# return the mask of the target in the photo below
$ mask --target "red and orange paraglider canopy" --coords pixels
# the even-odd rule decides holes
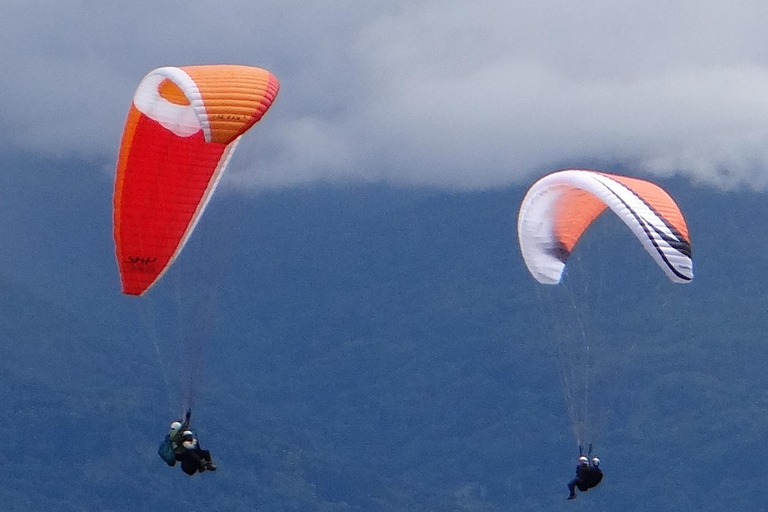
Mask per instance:
[[[206,207],[240,137],[268,111],[279,90],[278,79],[268,71],[255,67],[228,65],[164,67],[150,72],[139,84],[127,117],[118,158],[114,197],[114,236],[123,292],[130,295],[141,295],[156,283],[180,253]]]

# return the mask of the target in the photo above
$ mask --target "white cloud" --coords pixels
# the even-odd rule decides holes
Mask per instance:
[[[762,21],[768,18],[768,4],[757,1],[614,2],[609,0],[528,2],[504,0],[425,0],[362,2],[351,0],[305,2],[296,0],[159,2],[144,0],[121,5],[95,0],[41,0],[15,3],[5,8],[9,29],[1,33],[0,76],[0,124],[6,133],[0,149],[84,156],[107,161],[113,159],[131,93],[145,73],[157,66],[213,62],[234,62],[268,67],[281,79],[282,89],[274,108],[244,140],[232,162],[231,180],[244,186],[288,185],[311,180],[367,179],[455,187],[481,187],[506,184],[564,166],[624,164],[642,171],[663,174],[681,172],[718,186],[746,184],[760,189],[768,185],[768,56],[762,51],[768,40]]]

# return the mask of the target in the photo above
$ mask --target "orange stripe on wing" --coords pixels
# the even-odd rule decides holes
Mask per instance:
[[[604,202],[590,193],[577,188],[568,188],[559,198],[555,205],[553,227],[556,240],[570,253],[583,233],[596,218],[605,210],[606,206]]]
[[[119,152],[116,173],[114,198],[113,199],[113,234],[116,244],[116,253],[121,253],[120,219],[122,200],[123,187],[125,179],[126,169],[128,159],[133,143],[134,136],[142,113],[132,104],[129,110],[124,129]]]

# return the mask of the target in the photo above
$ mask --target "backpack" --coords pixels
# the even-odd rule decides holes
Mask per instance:
[[[176,465],[176,460],[171,443],[169,436],[166,436],[165,440],[161,443],[158,449],[158,454],[168,465],[172,467]]]

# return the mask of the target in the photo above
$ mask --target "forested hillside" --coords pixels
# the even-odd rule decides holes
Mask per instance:
[[[767,500],[764,425],[768,420],[768,389],[764,276],[767,214],[763,195],[743,192],[718,193],[676,180],[662,182],[683,207],[692,233],[696,278],[690,286],[672,286],[622,225],[603,218],[577,251],[587,280],[594,278],[601,293],[584,292],[595,349],[595,407],[602,427],[594,445],[607,475],[602,486],[570,503],[565,500],[576,456],[549,337],[558,336],[557,304],[543,304],[517,250],[514,221],[524,188],[459,193],[399,189],[376,185],[324,186],[262,193],[251,198],[222,193],[207,211],[192,247],[207,269],[187,289],[216,290],[207,306],[193,422],[204,445],[212,450],[221,470],[190,478],[164,464],[154,453],[179,405],[187,354],[183,339],[174,339],[175,309],[191,307],[177,298],[172,272],[145,298],[122,298],[111,250],[110,179],[96,180],[90,189],[67,188],[63,171],[46,213],[33,205],[51,186],[26,173],[22,191],[4,204],[0,233],[16,247],[5,247],[0,290],[3,416],[0,456],[4,469],[0,497],[7,511],[84,510],[356,511],[657,510],[759,510]],[[39,219],[36,232],[20,232],[11,218]],[[194,264],[179,262],[194,276]]]

